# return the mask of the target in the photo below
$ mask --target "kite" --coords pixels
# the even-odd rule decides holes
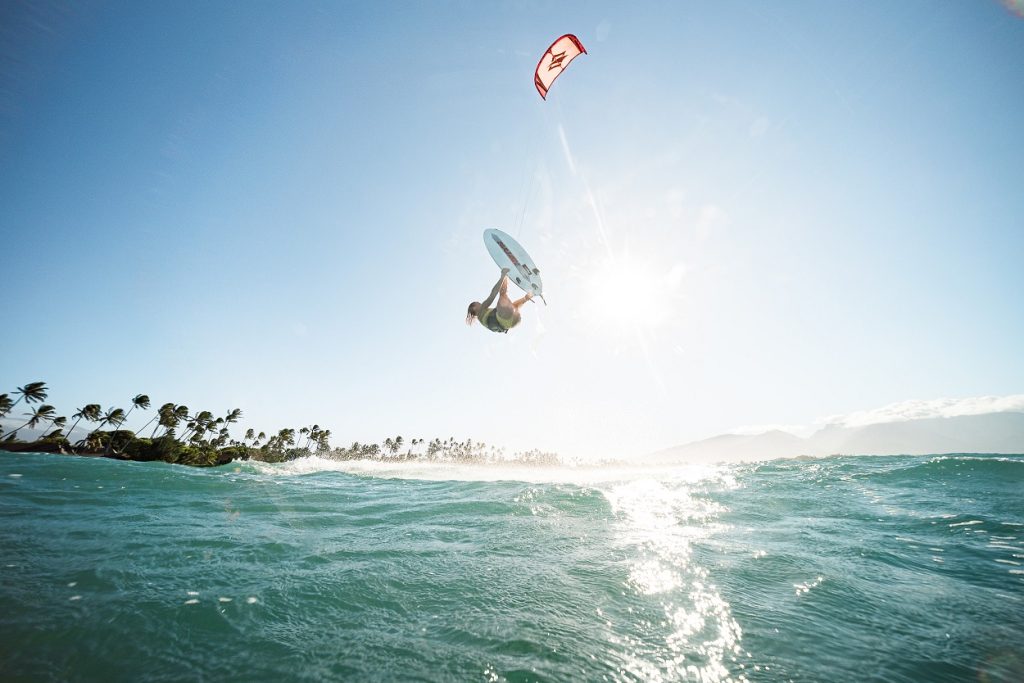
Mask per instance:
[[[543,55],[538,63],[535,73],[535,85],[542,98],[546,100],[547,93],[554,81],[565,69],[573,59],[581,54],[587,54],[586,50],[577,37],[571,34],[566,34],[555,40]]]

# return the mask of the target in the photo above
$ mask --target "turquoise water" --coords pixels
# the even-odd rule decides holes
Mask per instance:
[[[4,681],[332,681],[1024,681],[1024,456],[844,457],[754,465],[543,469],[350,463],[311,459],[280,465],[244,464],[211,470],[50,455],[0,454],[0,672]]]

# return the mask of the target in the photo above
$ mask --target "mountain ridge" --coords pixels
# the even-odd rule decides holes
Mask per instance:
[[[651,464],[670,464],[699,461],[729,462],[763,460],[787,457],[807,456],[818,457],[840,454],[855,455],[924,455],[953,453],[1024,454],[1024,412],[997,412],[974,415],[923,418],[899,421],[881,422],[859,426],[827,425],[807,437],[800,437],[781,430],[770,430],[756,435],[724,434],[663,449],[640,457],[639,462]]]

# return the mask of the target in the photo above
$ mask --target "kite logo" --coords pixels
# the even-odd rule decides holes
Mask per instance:
[[[566,56],[566,51],[563,51],[556,54],[552,54],[552,58],[551,62],[548,67],[548,72],[557,68],[561,68],[562,62]]]

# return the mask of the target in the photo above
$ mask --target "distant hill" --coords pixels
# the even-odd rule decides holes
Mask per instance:
[[[879,455],[922,455],[944,453],[987,453],[1024,454],[1024,413],[1005,412],[977,415],[943,417],[880,423],[854,427],[830,425],[805,438],[775,430],[756,435],[723,435],[670,448],[641,457],[639,461],[651,464],[667,464],[679,462],[728,462],[761,460],[802,455],[821,456],[836,454]]]

